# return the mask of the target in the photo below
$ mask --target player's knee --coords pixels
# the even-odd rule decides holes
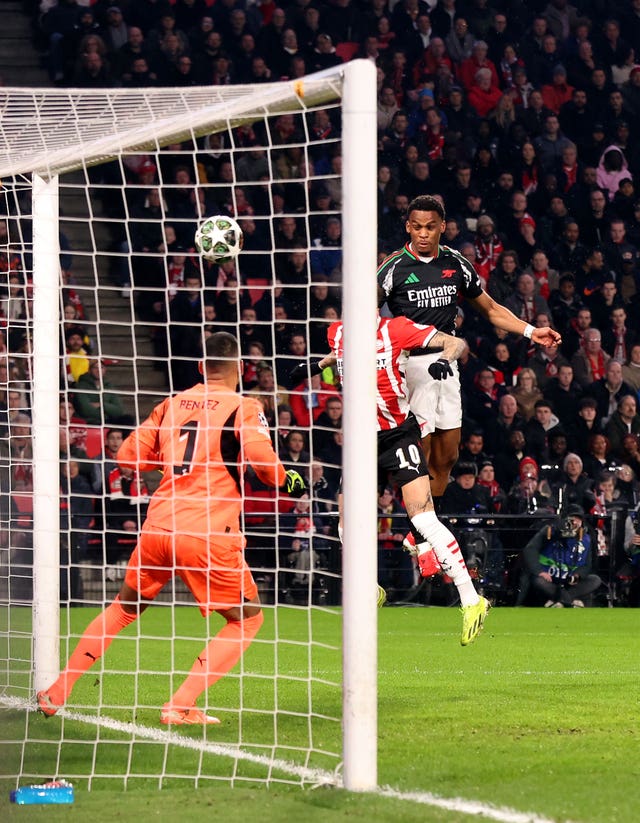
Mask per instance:
[[[145,607],[140,607],[136,604],[121,602],[120,606],[123,612],[136,618],[140,612],[141,613]]]
[[[459,440],[455,439],[448,439],[444,442],[440,444],[439,455],[441,462],[450,466],[454,465],[458,458],[459,448]]]
[[[132,615],[136,617],[144,611],[145,611],[149,604],[149,601],[141,598],[139,594],[125,583],[123,583],[121,590],[114,600],[114,603],[118,603],[121,609],[128,615]]]
[[[430,469],[437,475],[449,475],[451,470],[457,461],[458,457],[458,449],[444,449],[439,452],[437,456],[432,453],[432,454],[429,464]]]
[[[409,518],[433,508],[431,491],[427,477],[420,477],[402,486],[402,498]]]
[[[258,633],[264,622],[264,615],[262,610],[258,607],[248,607],[244,606],[243,628],[245,636],[253,637]],[[252,614],[246,614],[250,608],[251,610]]]

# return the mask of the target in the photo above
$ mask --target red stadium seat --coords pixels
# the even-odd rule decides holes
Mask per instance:
[[[92,459],[98,457],[104,451],[104,430],[100,427],[87,427],[86,443],[85,448],[88,457]]]
[[[33,518],[33,493],[26,494],[12,493],[11,498],[12,506],[17,514],[15,521],[15,527],[19,529],[31,529]]]
[[[252,306],[261,298],[269,282],[266,278],[248,277],[246,281]]]
[[[18,512],[26,514],[33,514],[33,493],[23,494],[13,492],[12,497],[13,502]]]
[[[243,508],[245,516],[245,524],[254,526],[264,524],[267,520],[275,518],[276,506],[276,494],[275,490],[256,490],[252,489],[245,484],[245,498]]]
[[[345,42],[338,43],[335,48],[337,55],[341,58],[343,62],[348,62],[354,57],[360,46],[359,42],[349,41],[343,41]]]

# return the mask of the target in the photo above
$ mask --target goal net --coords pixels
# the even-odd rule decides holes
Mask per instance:
[[[82,787],[201,785],[204,781],[334,783],[361,790],[376,784],[375,441],[375,70],[367,61],[357,62],[286,84],[178,89],[113,90],[0,89],[0,158],[0,324],[0,596],[2,645],[0,779],[9,786],[62,777]],[[228,330],[240,340],[244,367],[242,390],[261,401],[282,461],[308,478],[309,498],[299,502],[265,488],[250,470],[243,480],[243,530],[247,539],[246,555],[264,603],[265,625],[238,666],[208,691],[202,707],[223,719],[220,727],[170,731],[158,725],[159,709],[188,672],[196,655],[221,626],[218,616],[204,621],[179,577],[169,583],[146,613],[120,634],[103,657],[78,683],[67,706],[52,720],[35,713],[34,694],[54,681],[90,620],[116,596],[158,475],[121,471],[114,459],[118,445],[164,397],[200,381],[197,364],[210,333]],[[217,265],[206,263],[193,250],[194,231],[203,218],[216,214],[233,215],[243,230],[245,247],[238,258]],[[330,370],[305,382],[290,377],[294,365],[326,354],[326,327],[343,312],[347,333],[344,389]],[[337,493],[342,473],[345,493],[344,552],[337,536]]]

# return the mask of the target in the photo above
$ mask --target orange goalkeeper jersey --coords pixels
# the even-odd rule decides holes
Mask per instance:
[[[214,543],[239,544],[243,464],[251,463],[262,481],[271,486],[283,485],[286,473],[271,444],[267,421],[258,401],[240,396],[236,392],[206,384],[199,384],[168,399],[157,406],[146,420],[122,444],[117,457],[119,465],[145,471],[161,469],[163,477],[148,507],[146,525],[173,532],[210,537]]]

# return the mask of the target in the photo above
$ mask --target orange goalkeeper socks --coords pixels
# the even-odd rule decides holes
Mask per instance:
[[[52,702],[58,706],[63,706],[70,694],[77,680],[102,656],[118,633],[137,618],[137,614],[127,612],[123,609],[118,597],[110,605],[93,620],[85,630],[65,669],[47,692]]]
[[[184,682],[175,692],[168,705],[174,707],[191,708],[201,694],[234,667],[253,640],[265,620],[261,611],[257,614],[239,621],[229,621],[212,640],[195,661],[189,674]]]

